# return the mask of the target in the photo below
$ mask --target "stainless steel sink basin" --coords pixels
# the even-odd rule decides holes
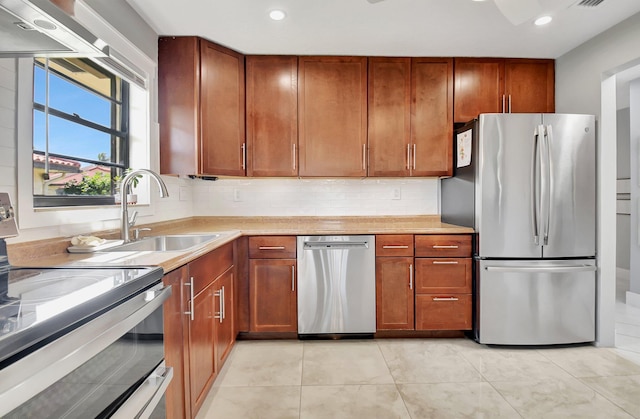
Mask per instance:
[[[210,234],[195,234],[173,235],[168,235],[147,237],[137,241],[125,244],[108,249],[109,252],[118,251],[183,251],[207,242],[219,238],[221,234],[214,233]]]

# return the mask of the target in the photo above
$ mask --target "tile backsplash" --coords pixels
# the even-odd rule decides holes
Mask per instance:
[[[333,216],[368,215],[422,215],[439,213],[439,180],[434,178],[402,179],[270,179],[220,179],[216,181],[194,181],[192,189],[194,215],[243,216],[310,216],[329,215]]]

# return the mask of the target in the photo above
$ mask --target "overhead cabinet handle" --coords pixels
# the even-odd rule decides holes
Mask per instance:
[[[407,144],[407,150],[406,169],[409,170],[410,170],[411,166],[411,145],[409,144]]]

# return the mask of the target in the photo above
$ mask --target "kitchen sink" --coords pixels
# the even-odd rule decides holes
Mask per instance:
[[[108,249],[109,252],[126,251],[183,251],[202,244],[219,238],[222,234],[213,233],[211,234],[195,234],[173,235],[152,236],[136,241],[125,244]]]

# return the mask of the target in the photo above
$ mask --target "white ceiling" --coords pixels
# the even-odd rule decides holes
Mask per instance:
[[[159,35],[198,35],[246,54],[341,55],[398,56],[485,56],[547,58],[556,58],[605,30],[640,11],[640,0],[605,0],[597,7],[576,6],[577,0],[497,0],[504,2],[538,2],[540,13],[547,11],[555,18],[548,26],[534,27],[531,20],[516,26],[503,15],[493,1],[476,2],[469,0],[387,0],[374,4],[359,0],[127,0]],[[268,19],[268,12],[275,8],[286,10],[287,18],[279,23]]]

